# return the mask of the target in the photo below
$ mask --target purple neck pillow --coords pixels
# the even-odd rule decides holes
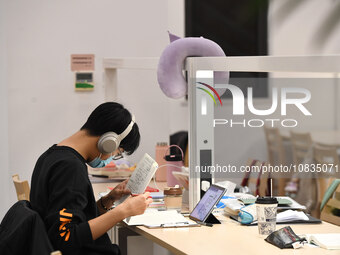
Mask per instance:
[[[200,37],[196,37],[180,38],[173,34],[169,33],[171,43],[166,47],[161,56],[159,61],[157,73],[158,82],[162,91],[163,91],[165,95],[171,98],[179,98],[184,97],[187,93],[187,83],[182,73],[184,62],[187,57],[192,57],[225,56],[225,54],[221,47],[213,41]],[[214,84],[227,84],[229,79],[229,72],[214,72]]]

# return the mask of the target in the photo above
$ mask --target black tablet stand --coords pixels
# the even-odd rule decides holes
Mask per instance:
[[[203,222],[206,223],[217,224],[221,224],[221,222],[211,213],[210,213],[206,220]]]

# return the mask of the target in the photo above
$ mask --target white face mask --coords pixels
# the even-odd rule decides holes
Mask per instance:
[[[112,155],[108,158],[104,160],[99,157],[101,157],[101,153],[98,158],[97,156],[95,159],[88,163],[92,168],[100,168],[104,167],[108,164],[113,160],[113,156]]]

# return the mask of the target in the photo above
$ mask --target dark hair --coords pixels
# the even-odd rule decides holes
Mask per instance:
[[[130,123],[132,119],[131,113],[120,104],[115,102],[108,102],[100,105],[91,113],[86,122],[81,128],[81,130],[86,130],[90,136],[100,136],[107,132],[114,132],[120,134],[125,130]],[[140,135],[138,126],[135,122],[132,129],[128,135],[121,141],[120,146],[129,156],[138,148],[140,140]]]

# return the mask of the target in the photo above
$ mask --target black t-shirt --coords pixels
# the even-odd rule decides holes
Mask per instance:
[[[91,184],[88,177],[87,168],[84,158],[76,151],[70,147],[54,145],[41,155],[37,162],[33,172],[31,183],[30,201],[33,209],[39,213],[45,224],[50,239],[54,248],[61,251],[63,255],[72,254],[114,254],[113,247],[107,233],[94,241],[91,232],[88,221],[98,216],[99,214]]]

